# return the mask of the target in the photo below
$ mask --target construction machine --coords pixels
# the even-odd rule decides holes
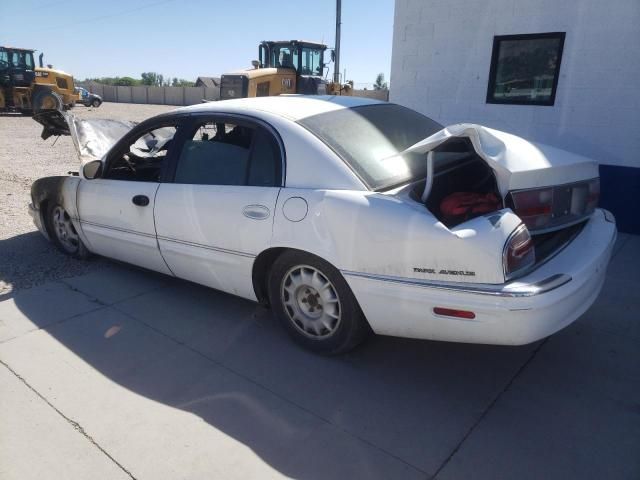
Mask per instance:
[[[221,100],[228,99],[265,96],[272,96],[284,94],[302,94],[313,95],[318,94],[351,95],[353,88],[351,82],[342,84],[336,80],[332,82],[325,79],[324,72],[327,65],[324,61],[325,53],[328,49],[327,45],[315,42],[296,40],[289,41],[262,41],[259,46],[259,60],[254,60],[252,69],[238,71],[225,74],[221,76],[220,95]],[[332,60],[335,52],[331,50]]]
[[[62,71],[54,69],[49,65],[46,69],[43,65],[43,53],[39,57],[39,68],[34,65],[34,50],[0,46],[0,111],[10,111],[26,113],[31,113],[51,109],[63,110],[74,107],[77,96],[72,76]]]

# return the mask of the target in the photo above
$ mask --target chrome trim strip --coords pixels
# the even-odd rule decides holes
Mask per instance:
[[[81,225],[88,225],[102,228],[110,230],[113,230],[136,235],[154,238],[156,237],[156,235],[137,231],[130,230],[119,227],[117,227],[101,224],[79,219]]]
[[[572,277],[566,274],[556,274],[534,283],[526,284],[519,284],[515,281],[500,285],[484,284],[478,284],[472,285],[453,282],[444,282],[380,275],[376,275],[360,272],[348,271],[342,270],[341,273],[346,276],[350,276],[411,286],[464,293],[504,297],[529,297],[539,295],[556,289],[566,284],[572,280]]]
[[[251,258],[255,258],[257,255],[244,252],[206,245],[196,243],[183,240],[149,234],[125,229],[81,220],[81,224],[95,226],[106,229],[119,231],[125,233],[147,237],[166,241],[210,250],[230,254]]]
[[[224,253],[251,258],[255,258],[256,255],[244,252],[238,251],[207,245],[200,244],[192,242],[160,236],[157,236],[157,239],[174,243],[205,249],[222,253]]]

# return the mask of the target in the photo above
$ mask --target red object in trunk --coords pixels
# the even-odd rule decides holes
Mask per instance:
[[[445,197],[440,204],[440,211],[444,221],[448,224],[457,224],[484,214],[498,210],[503,207],[501,200],[493,193],[456,192]]]

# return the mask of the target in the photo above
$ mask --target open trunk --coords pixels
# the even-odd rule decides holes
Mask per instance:
[[[598,167],[595,161],[549,146],[531,143],[519,137],[473,124],[460,124],[447,127],[402,152],[426,153],[429,164],[426,181],[414,186],[410,196],[425,204],[426,208],[448,228],[452,228],[472,218],[508,207],[522,219],[531,234],[538,264],[558,251],[578,234],[597,205],[599,193]],[[459,208],[460,215],[451,215],[451,204]]]

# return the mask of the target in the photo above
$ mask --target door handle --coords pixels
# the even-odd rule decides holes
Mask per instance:
[[[270,216],[270,211],[266,206],[257,204],[259,205],[253,204],[255,205],[248,205],[243,208],[242,212],[245,217],[256,220],[264,220]]]
[[[149,198],[145,195],[135,195],[132,199],[133,204],[134,204],[138,206],[147,206],[149,203]]]

